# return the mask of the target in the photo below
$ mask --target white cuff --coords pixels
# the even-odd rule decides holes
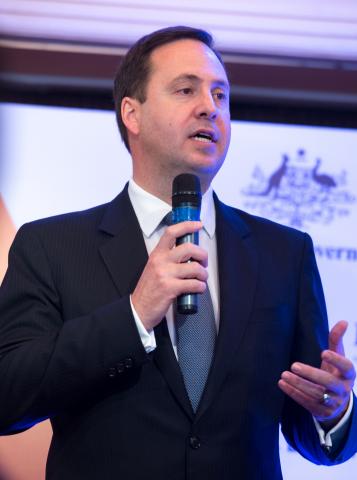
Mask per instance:
[[[145,328],[140,319],[132,303],[132,300],[130,295],[130,303],[135,322],[141,339],[143,345],[147,354],[153,351],[156,347],[156,341],[154,332],[153,328],[152,330],[148,332]]]
[[[333,443],[332,440],[332,435],[336,434],[334,441],[338,441],[343,439],[343,436],[345,432],[346,427],[352,411],[353,405],[353,392],[351,391],[349,404],[348,408],[346,412],[339,422],[332,429],[327,432],[325,432],[318,421],[313,417],[314,423],[318,433],[320,440],[321,445],[326,447],[331,448]]]

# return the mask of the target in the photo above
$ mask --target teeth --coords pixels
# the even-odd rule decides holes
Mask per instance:
[[[211,140],[210,139],[205,137],[195,136],[194,138],[199,141],[207,143],[211,143]]]
[[[200,141],[205,142],[211,143],[212,142],[212,138],[207,134],[198,134],[194,136],[195,139]]]

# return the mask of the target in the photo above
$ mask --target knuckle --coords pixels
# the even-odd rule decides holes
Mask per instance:
[[[149,257],[148,263],[152,265],[152,266],[156,266],[159,262],[161,256],[159,251],[156,247],[151,253]]]
[[[199,283],[199,291],[200,293],[204,293],[207,287],[206,283],[201,281]]]
[[[325,412],[325,416],[328,418],[332,418],[334,416],[335,412],[335,408],[330,407],[326,407]]]
[[[354,366],[354,365],[351,360],[348,360],[346,366],[346,370],[352,374],[352,375],[356,376],[356,372]]]
[[[343,386],[341,394],[343,398],[345,398],[349,396],[350,394],[351,386],[349,382],[348,383],[344,383]]]
[[[164,234],[165,237],[171,239],[172,239],[176,238],[175,231],[176,230],[175,225],[171,225],[173,226],[168,226]]]
[[[174,246],[176,240],[176,236],[172,230],[170,230],[174,227],[168,227],[162,236],[159,243],[161,245],[165,242],[169,244],[170,244],[171,248]]]
[[[200,281],[201,280],[193,279],[189,282],[189,287],[193,294],[194,293],[203,293],[205,289],[205,283]]]

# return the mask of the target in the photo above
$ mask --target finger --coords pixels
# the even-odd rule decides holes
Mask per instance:
[[[207,286],[206,282],[201,281],[196,279],[179,279],[174,282],[173,288],[175,291],[175,297],[176,297],[182,294],[191,293],[197,293],[199,294],[204,293],[205,289],[206,291]]]
[[[321,354],[322,360],[321,365],[321,369],[332,374],[336,373],[336,370],[334,366],[328,362],[323,359],[323,354]]]
[[[175,272],[174,273],[175,277],[181,279],[196,279],[203,282],[207,282],[208,276],[208,272],[203,266],[196,262],[188,262],[186,263],[178,264]]]
[[[344,379],[354,380],[356,376],[354,365],[351,360],[330,350],[322,352],[322,357],[323,361],[329,364],[333,369],[333,367],[338,370],[342,377],[346,378]],[[328,370],[331,371],[331,369]]]
[[[165,231],[160,240],[156,248],[161,249],[165,249],[169,248],[170,249],[174,247],[176,243],[176,239],[187,234],[193,233],[198,231],[203,228],[203,223],[200,221],[185,221],[168,227]]]
[[[327,404],[324,402],[322,397],[316,401],[316,398],[309,395],[289,383],[283,379],[280,379],[278,383],[279,388],[287,395],[311,413],[320,423],[325,421],[326,428],[330,429],[342,418],[348,407],[349,401],[349,396],[341,397],[329,392],[329,400]],[[330,422],[333,421],[328,427],[326,422]]]
[[[312,398],[316,401],[320,401],[324,394],[326,390],[323,386],[316,384],[305,379],[288,371],[282,372],[281,378],[287,383],[291,386],[303,392]]]
[[[201,264],[202,266],[207,267],[208,263],[208,254],[206,250],[199,246],[189,243],[184,243],[171,251],[168,259],[174,263],[180,264],[192,260]]]
[[[323,370],[300,363],[297,362],[292,365],[291,369],[293,373],[327,389],[338,394],[344,393],[345,388],[343,382],[332,374]]]
[[[290,384],[283,379],[279,379],[278,385],[283,392],[295,401],[306,409],[315,416],[324,414],[324,409],[326,412],[326,407],[319,402],[314,398],[308,395],[294,386]]]
[[[341,320],[331,329],[329,336],[329,349],[333,351],[342,355],[344,355],[343,337],[348,327],[348,322]]]

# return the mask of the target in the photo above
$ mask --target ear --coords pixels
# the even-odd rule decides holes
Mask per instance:
[[[139,133],[140,119],[140,102],[134,98],[128,97],[124,97],[121,103],[121,114],[122,120],[124,124],[128,131],[134,135],[136,135]]]

